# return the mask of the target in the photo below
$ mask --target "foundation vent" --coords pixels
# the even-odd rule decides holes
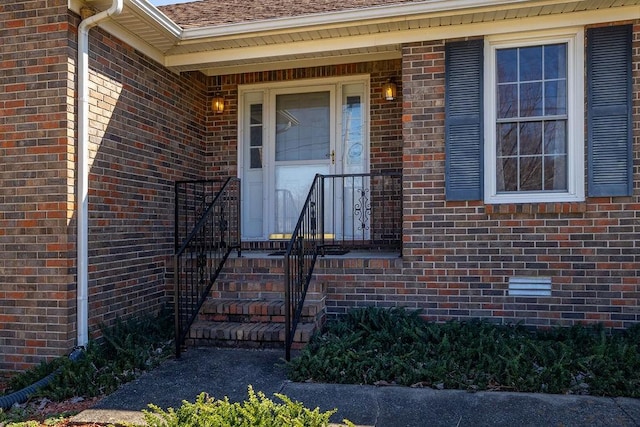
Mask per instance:
[[[508,289],[510,297],[511,296],[542,297],[551,296],[551,277],[511,277],[509,280],[509,285]]]

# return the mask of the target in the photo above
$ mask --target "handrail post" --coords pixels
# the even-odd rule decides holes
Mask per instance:
[[[400,213],[399,211],[400,217],[399,226],[400,252],[399,257],[403,257],[403,247],[404,247],[403,243],[404,225],[403,221],[404,217],[404,197],[403,178],[403,174],[400,174],[399,178],[400,188]]]
[[[320,179],[320,188],[319,193],[316,197],[320,202],[320,211],[319,220],[321,233],[320,235],[321,243],[321,247],[324,248],[325,246],[325,231],[324,227],[325,219],[325,176],[321,174]]]
[[[291,306],[292,302],[291,293],[290,259],[289,256],[284,256],[285,282],[285,357],[286,361],[290,361],[291,355]]]
[[[176,349],[175,350],[176,358],[180,359],[181,353],[181,339],[180,316],[180,275],[178,271],[179,265],[179,259],[178,255],[174,255],[174,329],[175,327],[174,335]]]
[[[237,253],[237,257],[240,258],[242,249],[241,244],[241,226],[242,222],[240,214],[241,210],[241,191],[240,180],[237,183],[237,194],[236,205],[237,203],[236,210],[237,213],[236,218],[237,223],[236,226],[237,231],[236,234],[236,241],[238,246]]]

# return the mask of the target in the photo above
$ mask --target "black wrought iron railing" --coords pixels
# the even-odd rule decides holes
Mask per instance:
[[[379,173],[331,175],[322,176],[321,181],[323,198],[320,212],[322,232],[320,245],[324,251],[334,248],[342,250],[353,249],[363,249],[400,250],[402,239],[402,174],[398,172],[381,172]]]
[[[360,249],[401,250],[402,238],[402,176],[400,172],[332,175],[316,175],[289,241],[284,259],[285,265],[285,345],[286,359],[290,360],[292,344],[318,255],[322,255],[332,248],[343,250]]]
[[[194,221],[193,228],[186,235],[182,243],[176,242],[177,248],[174,261],[174,283],[176,357],[179,357],[190,328],[231,251],[235,249],[240,253],[240,179],[231,177],[225,181],[214,196],[206,195],[201,199],[203,192],[193,191],[195,200],[183,203],[190,208],[194,206],[202,211],[198,218],[184,207],[176,207],[176,236],[183,232],[179,216],[184,214],[184,221]],[[210,188],[215,188],[215,182],[209,182]],[[185,186],[184,181],[175,185]],[[178,197],[176,188],[176,201]]]
[[[286,361],[290,360],[291,350],[294,335],[301,315],[304,302],[320,246],[320,231],[318,217],[320,204],[322,203],[322,175],[316,175],[310,189],[286,250],[284,258],[285,280],[285,351]]]
[[[226,179],[216,179],[212,180],[177,181],[175,184],[175,232],[174,234],[175,244],[176,253],[192,231],[199,220],[201,219],[204,212],[210,205],[226,181]]]

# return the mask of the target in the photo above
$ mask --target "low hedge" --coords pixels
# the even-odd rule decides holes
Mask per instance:
[[[640,324],[623,331],[606,330],[603,326],[580,326],[533,329],[515,325],[508,326],[491,324],[485,321],[435,323],[422,320],[419,312],[400,309],[365,308],[352,311],[341,320],[328,323],[323,333],[316,336],[288,366],[289,378],[294,381],[310,381],[358,384],[393,384],[452,389],[588,394],[594,395],[640,397]]]

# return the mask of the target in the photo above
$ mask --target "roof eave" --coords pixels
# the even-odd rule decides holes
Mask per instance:
[[[185,28],[182,33],[181,44],[208,39],[255,36],[266,33],[286,32],[355,25],[362,25],[373,24],[380,21],[391,22],[403,21],[436,14],[442,14],[453,15],[461,13],[468,13],[474,9],[495,8],[499,9],[516,7],[525,5],[530,6],[537,4],[577,3],[583,0],[454,0],[432,0],[418,3],[408,3],[371,7],[357,10],[339,11],[255,21],[237,23],[213,25],[194,28]]]

